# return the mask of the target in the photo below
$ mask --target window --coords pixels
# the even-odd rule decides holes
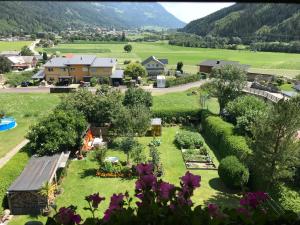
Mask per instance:
[[[75,71],[75,68],[71,67],[70,69],[71,71]]]
[[[96,72],[96,68],[91,68],[90,71],[94,73]]]
[[[50,72],[53,71],[53,68],[48,68],[49,73]]]
[[[156,64],[156,67],[159,67],[159,64]]]
[[[83,67],[82,70],[83,72],[87,72],[88,70],[88,68],[87,67]]]

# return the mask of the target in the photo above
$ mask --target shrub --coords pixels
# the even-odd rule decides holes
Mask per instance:
[[[227,156],[232,155],[236,156],[240,161],[246,162],[249,157],[252,153],[252,151],[249,147],[247,143],[246,138],[242,136],[234,135],[234,126],[231,124],[222,120],[220,117],[215,116],[211,116],[203,112],[201,118],[203,133],[207,142],[217,150],[217,154],[222,158]]]
[[[179,85],[188,83],[197,81],[201,79],[201,76],[198,74],[193,74],[191,75],[185,75],[181,77],[177,78],[173,78],[169,79],[166,80],[166,87],[170,87]]]
[[[91,87],[95,87],[99,82],[99,79],[95,77],[92,77],[90,81],[90,83]]]
[[[124,60],[124,65],[126,65],[132,62],[130,61],[132,60]]]
[[[200,134],[196,132],[186,131],[182,131],[178,133],[177,133],[175,137],[175,140],[179,147],[182,148],[190,149],[191,148],[200,148],[203,144],[203,140],[202,142],[201,136]]]
[[[153,102],[152,96],[150,92],[148,92],[140,88],[128,88],[130,89],[126,90],[124,99],[123,104],[130,107],[141,104],[142,105],[144,105],[149,108],[150,107],[152,106]]]
[[[249,172],[247,168],[234,156],[229,156],[221,160],[218,170],[218,173],[221,179],[225,184],[227,186],[230,188],[240,188],[247,184],[249,177]]]

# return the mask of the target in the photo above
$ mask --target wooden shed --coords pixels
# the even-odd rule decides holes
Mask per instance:
[[[37,214],[41,212],[41,210],[45,208],[48,202],[48,198],[43,196],[39,193],[41,188],[46,182],[53,183],[57,181],[56,171],[57,172],[59,168],[64,168],[69,157],[70,152],[49,156],[39,157],[33,156],[30,160],[25,168],[21,174],[8,189],[7,194],[9,207],[13,215],[33,214]]]
[[[162,128],[162,122],[161,118],[155,118],[151,119],[151,126],[152,136],[161,136]]]

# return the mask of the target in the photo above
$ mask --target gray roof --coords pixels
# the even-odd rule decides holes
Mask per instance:
[[[16,56],[20,55],[20,52],[18,51],[2,51],[1,53],[0,51],[0,55],[5,56]]]
[[[124,70],[115,70],[114,73],[109,77],[112,78],[116,78],[120,79],[124,78]]]
[[[112,67],[116,65],[117,63],[117,59],[113,58],[96,58],[91,65],[91,67]]]
[[[168,64],[168,59],[157,59],[164,64]]]
[[[32,79],[43,79],[45,76],[44,70],[41,70],[39,71],[32,76]]]
[[[300,84],[298,84],[294,86],[294,89],[298,91],[300,91]]]
[[[160,119],[162,118],[154,118],[152,119],[151,120],[151,125],[161,125],[162,120]]]
[[[151,56],[149,57],[142,62],[142,65],[144,65],[153,60],[160,64],[164,66],[165,64],[158,59],[154,56]],[[164,59],[164,61],[166,60],[168,59]]]
[[[117,60],[113,58],[97,58],[96,56],[90,55],[77,55],[71,58],[59,57],[53,58],[46,63],[45,66],[46,67],[64,67],[68,65],[89,65],[92,67],[112,67],[117,64]]]
[[[250,65],[244,64],[239,64],[239,62],[238,61],[234,61],[218,60],[205,60],[198,64],[200,66],[209,66],[214,68],[218,68],[223,66],[226,65],[235,65],[242,68],[246,70],[250,67]]]
[[[33,156],[30,160],[25,168],[21,174],[8,189],[9,193],[11,191],[36,191],[40,189],[46,181],[47,182],[51,182],[53,178],[60,163],[60,159],[63,155],[63,152],[62,154],[58,154],[51,156],[47,156],[39,157]]]
[[[96,56],[92,55],[76,55],[71,58],[67,58],[67,60],[65,64],[68,65],[91,65],[94,61],[96,58]]]

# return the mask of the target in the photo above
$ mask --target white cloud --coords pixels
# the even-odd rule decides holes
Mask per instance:
[[[205,3],[185,2],[160,2],[160,3],[167,11],[171,13],[179,19],[187,23],[193,20],[195,20],[201,18],[214,12],[220,9],[230,6],[234,4],[234,2],[230,3]]]

